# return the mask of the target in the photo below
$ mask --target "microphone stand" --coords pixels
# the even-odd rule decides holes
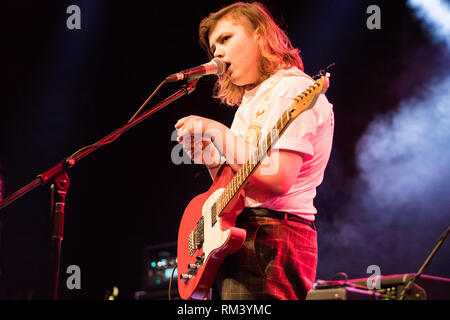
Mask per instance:
[[[412,277],[408,282],[403,288],[399,295],[398,301],[399,300],[404,300],[405,298],[406,293],[408,293],[414,284],[420,277],[431,262],[432,259],[435,255],[437,251],[444,242],[448,235],[450,231],[450,227],[449,226],[440,237],[432,251],[429,255],[426,260],[421,267],[418,272],[414,275]]]
[[[65,200],[70,183],[70,181],[67,172],[63,171],[61,174],[54,178],[54,182],[51,186],[51,243],[51,264],[52,286],[52,299],[57,301],[58,295],[58,288],[60,268],[61,247],[63,238],[65,205]]]
[[[179,98],[194,91],[198,80],[187,82],[182,88],[140,116],[135,118],[98,141],[92,145],[81,149],[72,155],[64,159],[56,165],[43,173],[38,175],[34,180],[0,202],[0,210],[21,197],[38,186],[46,184],[49,180],[53,181],[51,188],[51,238],[52,242],[51,251],[52,295],[52,300],[58,300],[58,289],[60,265],[61,253],[61,244],[63,239],[65,204],[65,200],[70,184],[70,180],[67,172],[70,168],[74,167],[77,162],[99,148],[114,141],[119,136],[130,129]]]

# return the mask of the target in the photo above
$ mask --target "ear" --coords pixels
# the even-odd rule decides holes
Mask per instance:
[[[253,31],[253,34],[254,40],[258,42],[261,41],[262,37],[262,33],[260,28],[259,27]]]
[[[264,41],[262,33],[260,29],[261,28],[256,28],[253,33],[253,37],[254,43],[256,43],[259,49],[262,50],[263,50],[265,43],[264,45]]]

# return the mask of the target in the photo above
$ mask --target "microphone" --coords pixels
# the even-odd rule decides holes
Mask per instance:
[[[226,63],[218,58],[214,58],[209,62],[196,67],[179,72],[171,75],[166,78],[166,82],[174,82],[187,79],[190,80],[196,80],[204,76],[209,75],[215,74],[219,75],[224,73],[226,69]]]

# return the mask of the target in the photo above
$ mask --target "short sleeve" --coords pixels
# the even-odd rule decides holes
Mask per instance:
[[[303,112],[294,119],[273,147],[273,149],[281,149],[294,151],[312,156],[314,156],[313,142],[315,137],[318,123],[316,113],[312,108]],[[308,78],[302,77],[287,77],[278,83],[276,90],[272,91],[271,102],[272,108],[266,125],[273,126],[285,110],[294,103],[294,99],[306,89],[306,88],[314,82]],[[318,98],[316,105],[320,100]]]

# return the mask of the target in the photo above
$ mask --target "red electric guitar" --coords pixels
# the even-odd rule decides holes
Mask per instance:
[[[260,142],[258,149],[235,175],[229,165],[222,165],[208,191],[195,197],[188,205],[183,214],[179,228],[177,249],[178,289],[181,299],[204,299],[209,293],[217,274],[219,268],[226,256],[239,250],[244,242],[246,235],[246,230],[235,227],[235,222],[238,215],[244,208],[244,186],[249,177],[254,171],[270,148],[293,120],[300,114],[313,106],[319,95],[327,90],[329,85],[329,73],[314,82],[307,90],[306,90],[295,98],[294,102],[282,115],[265,139]]]

